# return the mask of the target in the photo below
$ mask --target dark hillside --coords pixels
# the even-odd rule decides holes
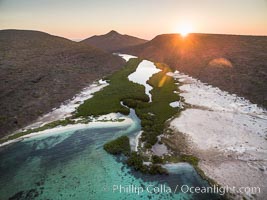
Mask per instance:
[[[164,35],[159,35],[152,40],[144,44],[133,47],[122,49],[121,52],[139,56],[145,58],[155,61],[164,62],[168,64],[173,68],[197,78],[204,82],[208,83],[227,91],[245,97],[254,103],[267,107],[267,86],[266,82],[267,78],[267,37],[261,36],[249,36],[227,35],[205,34],[191,34],[184,38],[177,34],[166,34]]]
[[[90,46],[75,42],[59,37],[36,31],[12,30],[1,30],[0,33],[0,129],[0,136],[3,136],[34,121],[37,117],[60,105],[60,103],[72,97],[84,87],[95,80],[111,73],[123,66],[125,62],[120,58]]]
[[[148,42],[146,40],[131,36],[127,35],[124,35],[112,30],[108,33],[104,35],[100,35],[98,36],[96,35],[81,41],[81,43],[86,44],[93,46],[94,46],[103,50],[111,52],[115,52],[119,49],[128,47],[145,43],[146,42]]]

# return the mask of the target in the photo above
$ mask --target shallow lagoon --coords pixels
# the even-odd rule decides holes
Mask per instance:
[[[114,139],[122,135],[126,135],[130,138],[132,149],[136,149],[136,138],[140,136],[140,121],[132,108],[129,116],[131,123],[125,123],[119,127],[117,121],[112,128],[109,122],[104,122],[103,126],[76,126],[69,129],[57,128],[48,130],[49,133],[37,134],[18,142],[7,145],[0,148],[0,200],[10,199],[8,198],[17,199],[94,199],[98,200],[111,199],[218,199],[219,195],[209,194],[192,194],[179,192],[179,188],[183,185],[194,186],[208,186],[208,183],[202,179],[196,172],[193,167],[185,163],[165,165],[171,175],[158,175],[154,176],[141,174],[130,169],[117,157],[112,156],[103,150],[103,146],[106,142]],[[160,193],[150,193],[145,190],[149,185],[153,187],[170,187],[172,193],[164,190]],[[138,83],[149,86],[146,82],[152,74],[156,73],[154,63],[148,63],[153,69],[145,69],[153,73],[145,78],[142,73],[142,79]],[[143,192],[139,194],[132,190],[126,188],[144,188]],[[121,186],[127,189],[120,191],[111,191],[116,186]],[[150,96],[149,87],[146,87],[146,93]],[[178,193],[173,193],[178,184]],[[139,66],[144,67],[143,61]],[[140,69],[132,74],[136,73],[140,73]]]
[[[153,62],[147,60],[143,60],[138,66],[135,72],[129,75],[128,78],[131,81],[139,84],[144,85],[145,89],[145,93],[149,96],[149,100],[151,103],[152,99],[152,95],[150,93],[151,90],[153,89],[147,82],[152,75],[160,71],[162,71],[161,70],[157,68]]]
[[[157,176],[143,175],[139,173],[133,172],[115,157],[108,154],[103,150],[103,144],[122,135],[127,135],[131,137],[136,137],[140,130],[139,120],[132,109],[130,115],[133,120],[133,124],[123,127],[93,128],[74,130],[46,135],[40,135],[0,148],[0,199],[4,200],[13,196],[17,199],[116,199],[195,199],[206,199],[210,197],[209,195],[195,196],[191,194],[185,194],[181,193],[173,194],[166,193],[156,194],[151,194],[146,191],[140,194],[115,191],[112,191],[113,185],[121,185],[126,187],[132,184],[137,187],[141,187],[145,189],[148,185],[156,185],[160,184],[168,186],[174,190],[175,186],[184,184],[196,186],[207,186],[207,182],[202,180],[190,165],[182,165],[169,168],[171,172],[169,176]]]

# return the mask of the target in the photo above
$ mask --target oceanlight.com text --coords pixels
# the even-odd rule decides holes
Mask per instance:
[[[149,193],[153,194],[162,193],[189,193],[194,194],[203,193],[201,194],[208,193],[212,193],[221,195],[225,195],[227,193],[249,194],[256,194],[261,192],[261,191],[260,187],[232,187],[228,186],[224,187],[213,186],[201,187],[195,187],[187,185],[177,185],[174,187],[170,187],[164,184],[163,184],[158,185],[139,186],[135,185],[113,185],[111,189],[113,193],[134,193],[138,195],[139,195],[146,192]],[[105,190],[108,191],[108,190],[105,186]]]

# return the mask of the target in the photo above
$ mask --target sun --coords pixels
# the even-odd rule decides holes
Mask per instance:
[[[178,34],[179,32],[182,37],[186,37],[188,34],[192,32],[192,26],[189,24],[182,24],[178,29]]]
[[[185,37],[191,32],[187,29],[182,29],[180,32],[180,33],[182,37]]]

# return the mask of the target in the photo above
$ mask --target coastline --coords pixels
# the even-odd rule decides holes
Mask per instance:
[[[267,159],[266,138],[265,132],[266,126],[267,114],[266,110],[260,108],[256,105],[251,103],[243,98],[225,92],[176,71],[175,73],[168,72],[168,75],[180,81],[175,83],[178,87],[177,91],[172,91],[179,94],[185,102],[176,101],[168,104],[172,107],[179,107],[183,108],[182,112],[167,121],[175,136],[179,133],[183,134],[183,138],[184,145],[178,152],[186,155],[193,156],[186,159],[181,158],[178,164],[184,162],[190,163],[202,178],[207,180],[212,185],[244,187],[242,186],[258,186],[263,189],[263,193],[256,197],[260,199],[266,194],[267,177],[266,174]],[[41,131],[31,133],[9,141],[0,144],[0,147],[29,138],[46,136],[53,133],[59,133],[67,131],[73,131],[77,129],[129,126],[134,122],[130,117],[121,115],[117,113],[112,113],[94,118],[87,124],[76,123],[63,126],[58,126]],[[87,99],[93,97],[93,93],[98,91],[105,87],[108,83],[104,81],[100,80],[98,84],[94,83],[66,103],[49,113],[39,118],[37,122],[26,128],[31,128],[38,127],[38,123],[43,125],[55,120],[70,116],[75,109]],[[152,150],[154,155],[161,156],[168,153],[164,145],[159,145],[157,142]],[[137,133],[132,146],[133,150],[138,151],[139,139],[143,131]],[[171,136],[167,139],[172,139],[174,143],[182,138],[169,135]],[[247,194],[241,197],[254,198],[254,194]],[[193,164],[195,160],[191,158],[197,158],[198,164]],[[246,174],[253,174],[253,177],[247,177]],[[238,194],[234,199],[239,198]]]
[[[85,100],[92,98],[94,93],[101,90],[102,89],[108,85],[109,84],[101,79],[99,80],[94,82],[80,91],[80,92],[71,99],[68,100],[64,102],[57,108],[52,109],[52,111],[41,116],[33,123],[8,135],[1,139],[5,139],[9,137],[28,130],[33,129],[44,126],[45,125],[52,122],[70,117],[72,112],[74,112],[78,106],[82,104]],[[34,133],[27,134],[14,139],[9,140],[5,141],[2,143],[0,143],[0,147],[16,142],[20,141],[30,136],[34,136],[36,132],[32,132]],[[57,128],[63,128],[72,125],[68,125],[66,126],[61,126],[41,131],[37,131],[41,134],[45,131]]]
[[[133,121],[130,117],[126,116],[120,116],[119,114],[117,118],[115,112],[114,115],[115,118],[112,118],[112,120],[123,119],[123,121],[102,121],[105,116],[110,116],[108,115],[104,115],[100,117],[96,120],[88,123],[89,124],[76,123],[78,124],[71,124],[64,126],[58,126],[54,128],[48,129],[41,131],[31,133],[20,137],[13,140],[10,140],[1,144],[0,143],[0,148],[6,145],[23,140],[23,139],[30,138],[38,136],[46,136],[54,132],[59,133],[67,131],[72,131],[80,129],[96,128],[100,128],[119,127],[130,126],[133,122]]]
[[[174,131],[176,136],[172,138],[176,140],[180,138],[177,133],[183,134],[184,145],[181,150],[189,154],[196,156],[199,160],[198,168],[201,175],[214,181],[223,187],[229,186],[242,187],[261,187],[261,193],[257,194],[249,193],[240,195],[236,193],[229,198],[237,199],[242,197],[255,199],[263,199],[267,192],[267,175],[266,170],[267,162],[266,160],[267,156],[266,123],[267,117],[266,110],[262,109],[246,100],[208,85],[186,75],[177,72],[172,75],[182,83],[178,86],[181,91],[180,95],[185,98],[185,103],[189,104],[187,109],[181,112],[180,116],[171,120],[170,126]],[[248,176],[249,173],[254,176]]]
[[[109,84],[101,79],[98,81],[94,82],[87,87],[82,90],[76,95],[71,99],[64,102],[57,108],[52,109],[52,111],[40,117],[32,124],[24,128],[17,131],[15,132],[19,132],[26,129],[30,129],[39,127],[51,122],[65,118],[71,116],[71,113],[75,111],[78,106],[82,104],[85,100],[93,97],[93,93],[99,91],[103,88],[107,86]]]

